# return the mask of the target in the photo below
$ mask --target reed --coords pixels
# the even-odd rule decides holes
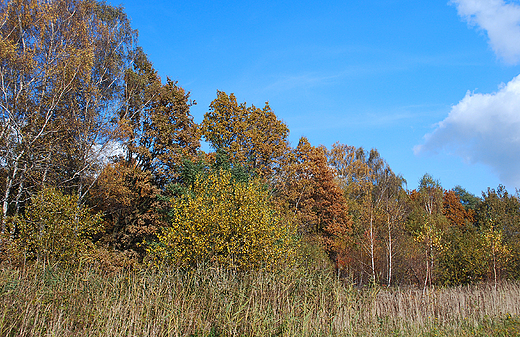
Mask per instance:
[[[54,266],[44,268],[33,265],[22,269],[4,268],[0,270],[0,336],[7,336],[435,336],[511,336],[520,334],[520,284],[516,282],[504,282],[496,288],[486,284],[448,288],[432,288],[424,290],[411,287],[390,289],[376,287],[359,289],[345,283],[330,270],[293,267],[283,270],[240,273],[202,266],[190,272],[167,269],[144,269],[108,274],[96,269],[83,268],[79,270],[64,269]]]

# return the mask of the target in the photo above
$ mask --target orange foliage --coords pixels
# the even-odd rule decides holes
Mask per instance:
[[[248,108],[245,103],[238,104],[236,98],[232,93],[228,96],[225,92],[217,91],[217,98],[210,104],[210,111],[205,114],[201,127],[203,135],[213,148],[225,152],[233,163],[238,163],[252,170],[264,177],[271,178],[279,169],[282,162],[289,151],[288,140],[289,130],[285,124],[277,118],[267,102],[262,110],[252,105]]]
[[[474,221],[473,216],[474,212],[470,209],[466,210],[460,201],[459,197],[455,194],[454,190],[444,191],[443,204],[443,213],[445,217],[449,220],[451,225],[456,226],[461,228]]]
[[[136,252],[144,253],[144,249],[140,248],[139,244],[145,239],[154,238],[160,225],[160,217],[156,210],[159,205],[156,196],[161,192],[153,183],[153,177],[150,172],[144,171],[131,162],[122,161],[105,167],[91,191],[91,200],[96,210],[103,212],[106,225],[106,232],[103,239],[119,250],[132,250]]]
[[[350,236],[352,222],[348,212],[346,201],[341,190],[336,183],[334,171],[327,163],[326,148],[312,146],[305,137],[301,137],[297,147],[291,154],[291,158],[284,167],[283,178],[278,186],[279,196],[279,202],[283,202],[294,215],[300,226],[300,232],[311,234],[320,234],[325,247],[336,260],[342,259]]]

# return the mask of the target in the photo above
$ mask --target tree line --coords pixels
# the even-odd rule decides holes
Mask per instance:
[[[407,190],[405,178],[395,173],[377,151],[336,143],[329,148],[313,145],[303,136],[294,148],[288,140],[289,130],[267,103],[262,108],[238,102],[235,96],[218,90],[201,124],[195,123],[189,109],[194,104],[188,92],[172,79],[162,80],[137,41],[137,35],[123,9],[92,0],[7,0],[0,2],[0,136],[1,260],[13,263],[22,260],[130,264],[139,262],[166,263],[185,269],[204,262],[240,269],[260,268],[310,258],[302,252],[302,246],[311,244],[323,250],[340,274],[358,284],[460,284],[520,277],[520,195],[510,195],[503,186],[483,192],[478,198],[459,186],[446,191],[437,180],[426,173],[415,190]],[[214,152],[201,151],[201,139],[209,143]]]

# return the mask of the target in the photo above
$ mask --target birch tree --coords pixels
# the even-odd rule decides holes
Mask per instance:
[[[419,244],[424,255],[421,259],[424,263],[423,283],[424,287],[431,285],[434,281],[434,272],[440,246],[442,232],[447,226],[448,221],[443,214],[443,190],[439,182],[430,175],[426,173],[420,181],[418,190],[414,190],[410,193],[410,197],[412,205],[412,210],[408,220],[408,229],[413,236],[415,242]]]
[[[13,0],[0,2],[0,164],[6,178],[2,191],[2,219],[20,209],[20,204],[42,186],[53,185],[73,191],[79,195],[78,203],[82,201],[96,174],[97,155],[110,140],[110,123],[119,101],[124,70],[129,65],[136,34],[130,27],[128,19],[121,8],[116,8],[93,1],[58,0],[54,1],[32,0]],[[5,231],[4,220],[1,231]]]

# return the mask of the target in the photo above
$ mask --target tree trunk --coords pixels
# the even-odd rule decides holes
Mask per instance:
[[[431,271],[430,270],[430,261],[429,252],[429,248],[427,245],[426,250],[426,270],[424,282],[424,287],[423,291],[425,291],[428,285],[430,275]]]
[[[16,198],[15,201],[15,215],[17,215],[19,214],[20,204],[20,200],[22,196],[24,185],[25,173],[26,175],[27,169],[27,162],[25,162],[24,165],[24,167],[21,173],[21,177]]]
[[[387,219],[388,237],[388,271],[387,286],[390,287],[392,279],[392,273],[393,253],[392,241],[391,224],[389,215]]]
[[[6,220],[5,220],[8,212],[9,204],[9,199],[14,180],[15,180],[18,172],[19,162],[22,157],[24,152],[22,151],[18,156],[14,162],[14,166],[13,171],[11,175],[7,177],[5,194],[4,195],[4,199],[2,205],[2,217],[1,234],[4,234],[6,229]]]
[[[496,253],[495,246],[493,243],[493,250],[492,248],[493,258],[493,262],[494,280],[494,288],[496,291],[497,287],[497,275],[496,258]]]
[[[370,220],[370,245],[371,265],[371,273],[372,281],[375,285],[376,281],[375,264],[374,250],[374,247],[375,243],[374,243],[373,222],[373,215],[371,211]]]

